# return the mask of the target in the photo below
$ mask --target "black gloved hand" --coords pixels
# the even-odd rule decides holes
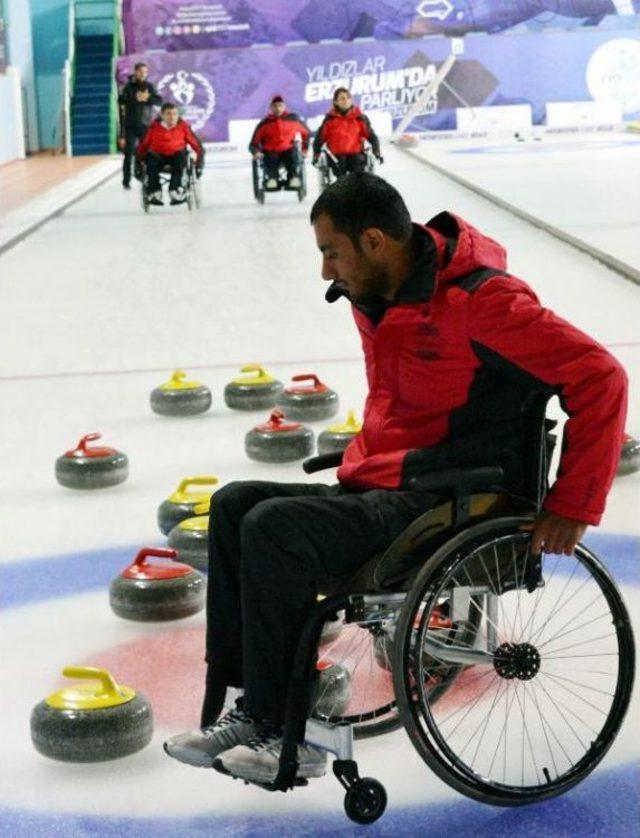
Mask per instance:
[[[376,155],[376,158],[379,164],[383,164],[384,162],[384,157],[381,155]]]
[[[200,163],[195,165],[195,174],[197,179],[199,179],[202,177],[204,166],[202,163]]]

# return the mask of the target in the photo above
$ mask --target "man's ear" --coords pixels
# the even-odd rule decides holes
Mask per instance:
[[[372,227],[364,230],[360,238],[361,247],[364,253],[368,256],[378,258],[383,255],[386,249],[386,235],[378,228]]]

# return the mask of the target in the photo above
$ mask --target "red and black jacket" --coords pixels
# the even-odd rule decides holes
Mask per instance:
[[[348,109],[345,113],[333,108],[327,113],[314,138],[313,149],[314,155],[318,155],[325,143],[333,155],[347,155],[362,154],[365,141],[369,142],[375,155],[379,157],[380,151],[379,140],[366,116],[355,105]]]
[[[507,475],[507,485],[514,491],[521,485],[527,420],[532,402],[540,394],[558,395],[569,418],[564,428],[563,447],[558,475],[543,504],[547,511],[590,524],[599,524],[618,462],[626,413],[627,379],[622,366],[597,342],[545,308],[525,282],[506,273],[506,254],[502,247],[453,214],[443,212],[424,226],[414,225],[414,240],[418,255],[414,269],[392,301],[352,306],[364,351],[369,388],[362,431],[347,448],[337,477],[342,485],[352,490],[408,488],[408,481],[414,476],[452,467],[502,465]],[[331,285],[326,297],[331,302],[344,292]]]
[[[252,154],[258,151],[279,153],[291,149],[294,145],[297,136],[300,136],[302,143],[302,150],[306,152],[309,143],[310,131],[302,118],[296,113],[285,112],[279,116],[269,114],[256,126],[249,145],[249,150]]]
[[[173,128],[166,127],[158,117],[151,125],[137,149],[136,155],[140,160],[150,151],[163,156],[172,156],[184,150],[189,146],[195,151],[200,160],[204,154],[202,145],[186,121],[181,118]]]

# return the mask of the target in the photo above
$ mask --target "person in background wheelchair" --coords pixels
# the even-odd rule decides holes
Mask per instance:
[[[307,152],[310,135],[310,131],[304,121],[298,114],[287,111],[283,96],[275,95],[270,102],[270,113],[256,125],[248,149],[255,159],[262,159],[265,179],[264,187],[268,190],[277,190],[280,186],[280,166],[284,166],[287,173],[287,189],[298,189],[302,186],[298,167],[300,162],[297,155],[296,142],[300,137],[303,155]]]
[[[196,173],[199,178],[202,172],[204,155],[203,146],[187,122],[180,117],[177,106],[170,103],[163,103],[159,118],[152,123],[137,150],[137,160],[145,165],[148,181],[149,203],[156,206],[163,206],[163,199],[159,173],[166,167],[170,167],[171,174],[169,186],[170,201],[173,206],[185,202],[183,178],[187,160],[188,149],[191,148],[196,155]]]
[[[336,179],[350,172],[363,172],[367,167],[366,143],[370,144],[373,155],[382,163],[379,140],[368,119],[353,102],[349,89],[341,87],[334,91],[332,108],[327,114],[315,135],[313,145],[313,164],[318,164],[322,150],[326,150],[327,163]]]
[[[254,481],[232,482],[212,495],[206,648],[207,674],[200,729],[175,736],[164,743],[167,754],[185,763],[211,767],[251,782],[272,783],[278,772],[287,690],[302,629],[327,578],[346,578],[385,548],[440,499],[413,487],[412,479],[445,469],[501,466],[504,492],[524,493],[528,406],[541,395],[558,395],[568,415],[559,469],[538,516],[521,529],[531,533],[531,551],[570,555],[589,525],[598,525],[617,466],[626,409],[627,381],[624,370],[603,346],[543,306],[526,282],[508,273],[505,248],[453,213],[441,212],[425,224],[413,223],[398,190],[373,174],[353,172],[325,189],[310,211],[330,304],[344,298],[350,305],[363,347],[369,388],[362,430],[347,447],[334,485]],[[326,751],[307,742],[298,746],[298,778],[319,777],[325,772]],[[228,686],[244,690],[235,708],[221,715]]]

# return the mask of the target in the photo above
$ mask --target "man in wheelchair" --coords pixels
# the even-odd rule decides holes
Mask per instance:
[[[145,165],[148,179],[149,203],[156,206],[163,206],[160,172],[168,167],[170,171],[169,196],[172,205],[183,203],[185,199],[183,184],[183,178],[187,160],[188,149],[191,148],[196,155],[196,176],[201,176],[203,165],[204,149],[187,122],[180,117],[177,106],[170,103],[163,103],[159,118],[152,123],[137,150],[137,160]]]
[[[208,766],[255,783],[272,783],[278,772],[288,687],[300,634],[327,580],[347,578],[383,550],[440,499],[411,480],[443,469],[500,466],[504,474],[501,489],[519,497],[524,491],[528,407],[538,396],[557,394],[568,416],[559,470],[542,510],[527,528],[532,534],[532,553],[571,554],[589,524],[598,525],[616,469],[626,409],[627,381],[621,365],[597,342],[543,306],[527,283],[507,273],[504,247],[452,213],[441,212],[424,225],[412,223],[406,205],[395,188],[374,174],[348,174],[323,192],[310,211],[330,304],[343,297],[350,303],[363,348],[369,387],[362,430],[345,451],[335,484],[286,484],[252,481],[230,483],[212,496],[206,658],[208,666],[200,729],[173,737],[164,744],[168,755],[191,765]],[[319,777],[325,772],[326,752],[312,744],[298,745],[298,778]],[[228,686],[244,690],[235,708],[220,716]]]
[[[300,189],[301,183],[298,167],[300,163],[295,142],[300,139],[303,154],[307,153],[310,132],[304,121],[298,114],[287,111],[283,97],[275,94],[270,103],[270,113],[256,125],[248,149],[255,159],[262,159],[264,168],[265,186],[266,190],[277,190],[280,186],[280,167],[284,166],[287,173],[287,189]]]

